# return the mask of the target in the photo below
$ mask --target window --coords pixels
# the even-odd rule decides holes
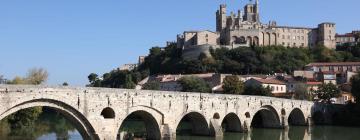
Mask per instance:
[[[290,39],[290,35],[289,34],[287,38]]]
[[[285,42],[282,42],[282,45],[285,46]]]
[[[297,40],[300,40],[300,36],[297,36]]]
[[[285,39],[285,35],[282,35],[282,39]]]
[[[301,36],[301,39],[304,40],[304,36]]]
[[[278,91],[278,86],[276,86],[276,91]]]
[[[281,91],[283,91],[283,87],[281,87]]]
[[[296,43],[293,43],[293,46],[296,46]]]

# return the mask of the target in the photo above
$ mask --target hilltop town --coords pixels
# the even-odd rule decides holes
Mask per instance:
[[[277,25],[276,21],[270,21],[267,25],[261,22],[259,0],[245,4],[243,10],[227,14],[226,5],[221,5],[216,12],[216,31],[205,30],[201,31],[186,31],[182,34],[177,35],[176,41],[168,42],[164,48],[158,47],[151,48],[149,56],[140,56],[137,64],[126,64],[117,69],[105,74],[101,77],[95,74],[89,75],[90,86],[101,86],[112,87],[115,76],[123,80],[116,84],[119,88],[154,89],[168,91],[184,91],[184,83],[189,82],[202,83],[210,88],[203,92],[226,93],[225,83],[232,77],[232,82],[240,82],[244,89],[233,92],[235,94],[246,94],[251,87],[263,87],[264,92],[258,94],[286,98],[295,98],[321,101],[317,95],[317,90],[323,86],[330,83],[341,92],[337,99],[333,98],[332,102],[340,103],[355,102],[351,92],[350,80],[360,69],[360,55],[359,50],[360,34],[359,30],[344,34],[336,34],[336,24],[331,22],[323,22],[313,28],[306,27],[286,26]],[[183,80],[191,76],[196,79]]]

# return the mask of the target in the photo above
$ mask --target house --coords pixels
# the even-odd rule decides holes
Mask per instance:
[[[251,78],[245,82],[245,86],[261,86],[265,88],[269,87],[271,89],[271,93],[275,96],[282,96],[286,95],[287,91],[286,84],[283,82],[273,78],[269,79],[255,78]]]

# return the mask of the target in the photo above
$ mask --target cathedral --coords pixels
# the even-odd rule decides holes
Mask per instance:
[[[335,23],[325,22],[320,24],[314,28],[287,26],[279,26],[274,20],[266,24],[262,23],[260,19],[260,13],[259,0],[253,2],[250,0],[250,2],[244,6],[243,11],[239,10],[236,12],[231,12],[228,16],[225,4],[220,6],[216,13],[216,32],[207,30],[203,31],[186,31],[182,34],[177,36],[177,46],[184,49],[205,46],[210,46],[214,48],[223,47],[231,48],[253,46],[262,46],[279,45],[289,47],[313,47],[316,45],[323,45],[334,50],[336,46],[336,30]]]

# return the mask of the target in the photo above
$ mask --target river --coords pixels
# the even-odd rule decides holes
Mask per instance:
[[[360,140],[360,127],[350,127],[328,126],[314,126],[310,127],[302,126],[290,126],[288,130],[280,129],[262,129],[258,128],[254,129],[249,133],[225,133],[223,139],[224,140]],[[0,130],[0,140],[82,140],[82,138],[78,131],[65,119],[61,116],[52,114],[44,114],[36,124],[36,126],[32,126],[28,129],[20,130],[10,130],[16,132],[11,134],[9,129],[6,129],[3,123]],[[177,136],[177,140],[214,140],[214,138],[210,137],[189,136],[181,135]],[[132,126],[131,123],[127,126]],[[137,126],[139,124],[134,124]]]

